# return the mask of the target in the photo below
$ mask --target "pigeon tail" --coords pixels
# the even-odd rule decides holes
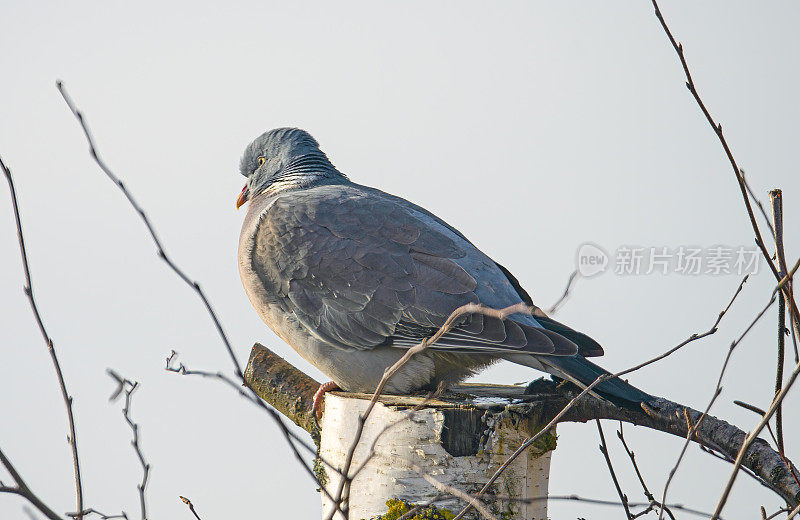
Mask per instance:
[[[599,377],[610,373],[606,370],[580,356],[569,357],[541,356],[536,359],[544,365],[548,372],[556,377],[568,380],[584,389]],[[600,383],[593,388],[591,392],[621,407],[631,409],[641,409],[641,403],[651,402],[654,397],[642,391],[616,376],[615,378]]]

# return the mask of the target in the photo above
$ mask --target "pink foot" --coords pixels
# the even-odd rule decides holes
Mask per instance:
[[[321,385],[314,395],[311,411],[317,418],[319,420],[321,419],[323,410],[324,396],[326,392],[340,389],[336,383],[331,381]]]

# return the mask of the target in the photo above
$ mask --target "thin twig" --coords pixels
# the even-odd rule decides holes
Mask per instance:
[[[787,393],[794,383],[800,371],[800,361],[796,366],[789,378],[780,391],[773,400],[772,404],[759,423],[745,438],[734,463],[734,468],[729,478],[721,497],[713,514],[712,518],[718,518],[726,502],[731,490],[737,474],[743,462],[743,459],[748,449],[760,432],[765,426],[777,408],[781,404]],[[786,275],[785,275],[772,294],[772,302],[775,298],[775,294],[786,284],[791,280],[797,270],[800,266],[800,259]]]
[[[750,277],[747,274],[742,280],[726,306],[718,315],[712,326],[705,332],[693,334],[683,341],[672,348],[657,356],[635,366],[617,373],[614,376],[616,377],[630,373],[638,370],[663,359],[671,355],[688,344],[708,336],[715,334],[722,319],[727,313],[742,290],[744,285]]]
[[[467,502],[473,506],[479,514],[487,520],[499,520],[496,516],[491,513],[483,502],[477,498],[466,493],[452,486],[443,483],[424,471],[416,465],[412,465],[411,469],[418,473],[429,483],[440,492],[447,493],[455,497]]]
[[[546,312],[546,314],[555,314],[566,301],[569,297],[574,284],[576,283],[579,276],[579,272],[576,268],[570,275],[567,282],[562,294],[559,298]]]
[[[298,449],[297,444],[305,449],[334,471],[338,471],[330,463],[319,457],[316,450],[305,441],[288,429],[283,419],[275,409],[268,405],[247,386],[238,384],[221,372],[212,372],[188,369],[183,363],[179,363],[177,367],[173,365],[178,356],[174,349],[166,359],[166,370],[177,374],[189,376],[194,375],[219,380],[234,390],[241,396],[267,413],[276,423],[290,447],[295,458],[304,470],[315,482],[321,491],[330,501],[335,503],[334,498],[319,480],[314,471],[307,463]],[[335,511],[342,511],[337,503]],[[247,388],[251,393],[246,392],[241,388]]]
[[[756,242],[774,276],[783,285],[784,276],[776,266],[767,250],[752,209],[741,171],[735,160],[722,131],[722,125],[715,122],[698,93],[684,55],[683,48],[674,38],[660,10],[656,0],[652,0],[656,16],[674,49],[678,55],[686,77],[686,85],[709,123],[714,130],[726,154],[735,174],[750,221],[752,227],[756,237]],[[713,516],[718,516],[726,500],[738,469],[741,465],[741,459],[747,448],[753,439],[748,435],[734,466],[734,471],[715,511]],[[782,289],[782,295],[786,300],[793,323],[794,331],[800,331],[800,316],[789,285],[785,285]],[[780,399],[770,407],[773,411],[775,404],[780,405]],[[785,266],[782,273],[786,273]],[[760,425],[759,431],[764,425]]]
[[[405,411],[402,417],[388,424],[377,434],[373,440],[368,453],[361,463],[352,473],[352,479],[354,479],[366,466],[373,457],[377,454],[376,447],[381,437],[396,426],[406,421],[412,420],[418,411],[426,407],[431,401],[437,397],[444,391],[445,386],[442,381],[435,391],[430,393],[423,401],[413,407],[412,409]]]
[[[46,330],[35,299],[23,233],[19,208],[15,187],[10,170],[0,158],[0,165],[6,177],[11,195],[13,209],[17,230],[19,246],[24,271],[25,281],[24,291],[29,301],[32,311],[48,350],[56,375],[67,414],[69,433],[68,442],[71,448],[76,498],[76,510],[80,513],[76,520],[81,520],[83,508],[83,497],[81,473],[78,452],[77,438],[73,410],[73,398],[68,392],[63,374],[55,349],[53,341]]]
[[[197,513],[192,503],[188,498],[183,496],[179,496],[179,497],[188,507],[191,512],[195,517],[198,520],[202,520]]]
[[[723,148],[735,175],[755,237],[756,243],[767,263],[776,280],[780,283],[782,276],[766,247],[752,208],[741,171],[724,136],[721,123],[716,122],[700,97],[695,85],[685,57],[682,45],[675,40],[661,12],[656,0],[651,0],[655,10],[655,14],[680,60],[686,79],[686,86],[717,136]],[[794,330],[800,335],[800,313],[789,288],[784,286],[783,293],[787,300],[787,307],[792,318]]]
[[[652,508],[659,507],[663,507],[665,511],[672,520],[676,519],[668,507],[664,507],[658,502],[650,491],[646,484],[636,461],[634,452],[629,447],[624,436],[623,427],[621,420],[617,431],[617,435],[621,442],[623,447],[630,459],[645,496],[650,502]],[[644,511],[633,516],[643,516]]]
[[[546,432],[550,430],[582,397],[586,395],[598,384],[615,376],[605,374],[600,376],[593,382],[585,388],[565,405],[558,414],[535,434],[526,439],[501,465],[479,491],[477,495],[478,498],[482,497],[486,492],[519,455],[520,455]],[[458,520],[468,513],[472,506],[469,504],[455,516],[453,520]]]
[[[775,383],[774,395],[777,395],[781,388],[783,383],[785,356],[785,337],[786,333],[785,320],[785,300],[781,297],[778,302],[778,341]],[[783,418],[782,407],[778,407],[775,418],[777,435],[776,441],[777,447],[780,453],[784,453],[783,422]]]
[[[139,439],[139,425],[133,421],[130,412],[133,394],[138,387],[138,382],[133,381],[126,379],[109,369],[106,373],[117,382],[118,387],[108,400],[114,401],[121,393],[125,393],[125,403],[122,411],[124,419],[132,431],[133,436],[132,441],[132,445],[142,468],[142,478],[141,483],[137,485],[139,495],[141,514],[141,520],[147,520],[146,491],[151,466],[146,460],[142,451]]]
[[[800,487],[800,479],[790,461],[786,458],[785,454],[779,451],[779,455],[799,487]],[[738,400],[732,401],[737,405],[755,413],[762,417],[767,413],[767,412],[755,406]],[[778,440],[769,423],[767,423],[766,426],[767,430],[776,446],[778,445]],[[728,462],[734,463],[733,458]],[[759,481],[761,480],[756,477]]]
[[[670,471],[662,493],[659,510],[659,520],[662,518],[665,511],[666,496],[670,485],[681,463],[691,441],[697,439],[695,436],[703,418],[707,416],[711,408],[723,390],[718,384],[713,395],[698,421],[688,429],[686,438],[675,464]],[[723,374],[733,351],[731,347],[728,352],[723,368],[722,372]],[[721,373],[719,382],[723,378]]]
[[[773,233],[775,239],[776,251],[776,260],[781,278],[786,274],[787,268],[783,237],[783,214],[782,193],[780,189],[775,189],[770,192],[770,198],[772,205],[775,225]],[[789,306],[794,302],[793,283],[790,281],[787,285],[784,294],[784,303]],[[797,342],[795,340],[794,345],[795,364],[800,362],[800,354],[798,350]],[[797,320],[792,320],[794,334],[798,334],[798,324]]]
[[[183,363],[177,361],[178,353],[173,349],[168,357],[167,355],[165,370],[181,375],[190,376],[199,376],[204,378],[215,379],[220,381],[240,395],[244,399],[250,402],[270,414],[274,409],[263,402],[260,397],[244,390],[250,388],[237,383],[222,372],[215,372],[190,369]],[[283,428],[291,439],[311,454],[316,454],[317,450],[313,447],[305,440],[287,428]],[[279,414],[278,419],[283,421]]]
[[[723,492],[713,513],[712,518],[719,518],[722,510],[726,502],[748,449],[768,422],[791,388],[800,374],[800,363],[798,363],[790,375],[787,381],[760,422],[746,437],[734,463],[734,467]]]
[[[733,353],[736,348],[750,332],[758,321],[761,319],[776,300],[777,293],[781,291],[782,284],[786,282],[780,282],[772,292],[770,299],[766,305],[756,316],[737,339],[732,342],[727,353],[711,398],[702,416],[693,427],[689,429],[686,440],[679,455],[675,465],[671,470],[668,477],[662,494],[661,503],[665,503],[668,489],[688,448],[689,443],[694,440],[694,436],[702,420],[709,412],[716,400],[722,392],[722,382]],[[663,518],[663,507],[659,512],[659,518]]]
[[[634,453],[628,446],[624,436],[622,423],[620,420],[619,430],[617,430],[617,435],[630,459],[645,496],[648,500],[653,501],[654,497],[648,488],[639,469],[638,465],[636,462]]]
[[[758,197],[754,193],[746,178],[745,172],[742,168],[739,171],[741,179],[744,184],[746,189],[749,196],[755,203],[759,209],[765,223],[770,230],[770,233],[774,236],[775,232],[774,228],[770,219],[765,209],[764,205]]]
[[[15,486],[0,485],[0,493],[8,493],[18,495],[24,498],[44,515],[51,520],[62,520],[62,517],[47,506],[28,486],[14,466],[4,453],[0,447],[0,462],[5,468],[14,482]]]
[[[604,457],[615,488],[618,494],[625,513],[628,520],[632,520],[631,512],[628,503],[628,498],[621,488],[610,458],[607,445],[602,427],[599,419],[595,420],[597,427],[601,443],[599,448]]]
[[[401,516],[396,520],[409,520],[415,516],[419,512],[427,506],[420,505],[416,505],[408,509],[410,510]],[[428,505],[432,504],[433,502],[432,500]]]
[[[410,508],[408,511],[401,516],[396,519],[398,520],[409,520],[413,517],[418,513],[434,504],[443,500],[450,495],[443,493],[439,493],[432,498],[422,503],[419,503]]]
[[[78,121],[89,145],[89,152],[96,163],[106,175],[122,192],[128,201],[141,218],[156,246],[158,255],[172,270],[180,278],[195,291],[207,310],[227,350],[237,376],[243,379],[240,363],[226,334],[223,329],[222,325],[204,292],[197,281],[191,279],[167,254],[165,249],[157,235],[154,227],[144,210],[138,203],[121,179],[115,175],[102,159],[98,152],[94,141],[84,117],[67,92],[62,82],[58,80],[56,85],[68,107]]]
[[[704,453],[728,463],[732,464],[736,461],[726,453],[717,450],[717,449],[700,444],[698,444],[698,448]],[[744,465],[740,470],[759,484],[764,487],[773,491],[775,491],[766,480]]]
[[[570,495],[543,495],[531,497],[523,499],[519,498],[505,497],[503,499],[513,503],[526,504],[530,504],[543,501],[560,501],[581,502],[589,504],[616,507],[621,507],[619,500],[607,500],[582,497],[575,494]],[[446,494],[440,494],[435,497],[421,504],[419,504],[407,513],[396,520],[408,520],[418,512],[426,507],[445,500],[449,500]],[[710,513],[697,510],[686,507],[681,504],[669,504],[670,508],[693,515],[710,518]],[[630,507],[638,507],[653,508],[658,504],[655,502],[629,502]],[[789,509],[784,509],[780,512],[787,512]],[[634,516],[641,516],[641,512]],[[471,495],[475,497],[478,495]]]
[[[621,507],[619,500],[608,500],[587,498],[572,494],[573,495],[546,495],[522,499],[508,499],[511,501],[519,503],[532,503],[540,501],[571,501],[582,502],[590,504]],[[710,518],[711,514],[686,507],[681,504],[669,504],[668,507],[677,510],[690,514]],[[656,507],[658,503],[654,501],[649,503],[641,502],[629,502],[630,507]],[[638,512],[636,516],[642,516]]]
[[[784,513],[788,513],[790,512],[790,508],[786,507],[782,507],[775,512],[766,517],[764,520],[770,520]]]
[[[128,516],[124,511],[119,514],[109,515],[103,513],[93,508],[88,508],[82,512],[82,515],[87,516],[94,514],[98,516],[102,520],[109,520],[119,518],[123,519],[128,520]],[[67,516],[77,518],[77,513],[68,513]]]
[[[769,194],[773,214],[774,228],[774,235],[777,263],[782,276],[786,273],[786,265],[783,238],[783,216],[782,193],[780,189],[774,189]],[[775,389],[775,396],[779,392],[783,384],[783,379],[785,351],[785,305],[786,301],[782,296],[778,306],[778,332]],[[775,413],[777,445],[779,453],[784,454],[783,421],[783,411],[780,405]],[[787,284],[790,294],[793,293],[791,283]]]

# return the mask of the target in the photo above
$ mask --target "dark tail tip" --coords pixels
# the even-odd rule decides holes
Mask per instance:
[[[619,378],[613,378],[600,383],[593,388],[594,392],[616,405],[628,409],[641,410],[641,402],[646,404],[652,401],[654,397],[642,391]],[[582,384],[588,386],[599,377],[610,373],[580,356],[574,357],[553,357],[548,359],[548,363],[555,366],[559,370],[573,378]]]

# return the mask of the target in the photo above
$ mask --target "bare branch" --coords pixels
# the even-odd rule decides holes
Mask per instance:
[[[0,463],[5,467],[15,484],[15,486],[8,486],[4,485],[0,486],[0,493],[7,493],[19,495],[24,498],[44,515],[51,520],[62,520],[61,516],[56,513],[45,504],[27,485],[12,463],[6,456],[4,452],[0,448]]]
[[[646,485],[636,462],[634,453],[628,446],[624,436],[622,422],[619,425],[619,430],[617,430],[617,435],[630,459],[645,496],[650,501],[654,500],[654,497]]]
[[[749,447],[756,440],[758,435],[763,429],[782,402],[800,374],[800,363],[798,363],[789,377],[786,383],[776,397],[767,412],[759,423],[745,438],[741,448],[735,460],[734,467],[714,512],[712,518],[719,518],[722,510],[727,500],[739,470],[743,463]],[[795,496],[795,504],[800,498],[800,496]]]
[[[709,123],[714,130],[723,148],[734,171],[751,224],[756,237],[756,242],[770,269],[777,280],[791,316],[795,333],[800,333],[800,316],[788,282],[791,277],[787,276],[785,262],[779,271],[767,250],[754,215],[742,174],[724,137],[721,124],[716,123],[700,97],[694,83],[685,58],[682,45],[675,40],[660,10],[656,0],[652,0],[656,15],[670,42],[678,55],[687,80],[686,85]],[[735,463],[733,472],[720,499],[713,516],[718,517],[727,499],[739,468],[742,463],[742,458],[750,445],[780,404],[785,393],[792,386],[788,381],[776,397],[768,412],[753,432],[746,437]],[[775,222],[775,238],[782,234]],[[797,374],[796,369],[789,380],[792,384]],[[797,364],[800,369],[800,359]]]
[[[630,459],[638,479],[642,487],[644,495],[650,502],[650,507],[654,508],[657,507],[662,508],[672,520],[676,520],[669,508],[664,506],[655,500],[655,498],[648,488],[644,481],[644,479],[636,462],[634,453],[628,446],[624,436],[622,422],[620,420],[619,429],[617,435]],[[633,517],[642,516],[643,512],[641,512]]]
[[[25,281],[24,291],[29,301],[32,311],[48,350],[56,375],[67,414],[69,433],[68,442],[71,448],[75,484],[76,502],[77,511],[83,511],[83,496],[81,474],[78,452],[77,438],[72,404],[74,399],[68,392],[63,374],[55,349],[53,340],[47,332],[41,316],[35,299],[25,244],[16,192],[10,169],[6,166],[0,157],[0,165],[6,177],[11,195],[13,209],[17,230],[19,246],[24,271]],[[83,517],[79,514],[78,520]]]
[[[299,445],[315,457],[319,457],[316,450],[305,441],[289,430],[279,413],[273,408],[269,406],[245,383],[241,386],[221,372],[213,372],[188,369],[182,362],[176,367],[172,364],[177,358],[177,353],[173,350],[166,359],[166,370],[177,374],[190,376],[195,375],[212,379],[217,379],[236,391],[239,395],[264,411],[275,421],[297,460],[305,471],[314,481],[325,496],[335,503],[333,498],[317,477],[313,470],[306,462],[296,446]],[[320,458],[321,462],[332,468],[328,462]],[[243,387],[247,389],[250,393],[244,391]],[[335,510],[340,510],[337,505]]]
[[[775,384],[775,396],[779,392],[783,384],[785,356],[785,338],[786,334],[785,317],[786,311],[784,298],[780,297],[778,304],[778,319],[777,354]],[[776,428],[777,434],[776,443],[779,450],[783,453],[784,449],[783,426],[783,421],[782,406],[776,410]]]
[[[682,45],[675,40],[661,12],[656,0],[651,0],[655,10],[655,14],[678,56],[686,78],[686,85],[708,122],[714,130],[723,148],[735,175],[755,237],[756,243],[760,250],[776,280],[780,282],[783,277],[778,268],[767,250],[750,202],[747,188],[740,169],[724,136],[721,123],[716,122],[700,97],[695,85],[685,57]],[[782,290],[787,301],[787,306],[796,332],[800,333],[800,313],[789,288],[785,286]]]
[[[572,289],[574,285],[577,281],[580,276],[579,272],[576,268],[570,275],[567,282],[562,294],[559,298],[546,312],[548,314],[555,314],[566,301],[569,297]]]
[[[621,507],[620,501],[605,500],[581,497],[573,494],[574,495],[547,495],[525,499],[518,499],[513,501],[522,503],[527,501],[527,503],[544,500],[551,501],[574,501],[597,505],[603,505]],[[686,507],[680,504],[669,504],[668,507],[677,510],[682,511],[688,514],[710,518],[711,514]],[[649,503],[639,502],[629,502],[630,507],[647,507],[646,511],[650,511],[659,504],[654,501]],[[636,517],[641,516],[644,511],[632,516]]]
[[[774,236],[776,248],[776,259],[780,277],[785,276],[788,270],[785,254],[783,236],[783,216],[782,191],[779,189],[774,189],[769,194],[773,210],[774,230]],[[787,284],[784,293],[786,296],[787,303],[790,307],[793,299],[793,284],[790,280]],[[798,361],[796,353],[796,362]]]
[[[770,233],[774,236],[775,231],[771,221],[765,209],[764,204],[760,200],[755,194],[747,181],[744,170],[740,169],[739,171],[741,179],[744,184],[748,194],[758,207],[766,225],[770,229]]]
[[[615,472],[608,452],[608,448],[602,427],[599,419],[595,420],[600,438],[601,442],[599,448],[604,457],[615,488],[618,494],[625,513],[628,520],[632,520],[632,515],[628,503],[628,497],[623,492],[621,488]]]
[[[774,235],[776,250],[776,257],[781,276],[785,275],[787,268],[785,258],[783,238],[783,216],[782,193],[778,188],[769,193],[772,208],[774,225]],[[779,392],[783,384],[783,377],[785,357],[785,339],[786,327],[785,322],[786,298],[782,297],[779,302],[778,315],[778,335],[777,342],[778,350],[777,355],[775,389],[775,395]],[[783,422],[782,406],[778,406],[775,416],[777,437],[776,441],[779,452],[784,453]],[[787,285],[789,294],[794,295],[791,282]],[[795,349],[795,362],[798,362],[798,354]]]
[[[722,367],[712,396],[704,412],[695,425],[691,426],[687,434],[687,438],[683,446],[675,465],[670,472],[662,494],[661,504],[665,503],[668,489],[679,466],[682,461],[690,442],[698,439],[693,439],[695,433],[699,427],[700,423],[708,413],[718,397],[722,392],[722,382],[734,350],[755,325],[764,315],[776,300],[776,295],[781,289],[783,282],[775,287],[767,304],[756,316],[737,339],[731,343]],[[659,513],[659,518],[663,517],[663,508]]]
[[[111,515],[107,515],[93,508],[89,508],[80,513],[83,515],[88,516],[94,514],[98,516],[102,520],[108,520],[112,519],[121,518],[126,520],[128,519],[127,515],[124,511],[119,514]],[[77,517],[77,513],[68,513],[67,516],[73,517],[73,518]]]
[[[320,387],[320,383],[286,361],[278,355],[259,343],[254,343],[244,373],[246,383],[256,394],[270,405],[309,433],[317,444],[320,438],[320,429],[315,415],[312,411],[313,397]]]
[[[125,402],[122,412],[126,422],[131,429],[133,434],[132,445],[142,468],[143,474],[141,483],[137,485],[139,494],[141,514],[142,520],[147,520],[146,495],[145,493],[149,477],[150,465],[146,460],[140,446],[139,437],[139,425],[133,421],[130,411],[133,393],[138,387],[138,382],[131,381],[118,375],[114,371],[109,369],[107,372],[118,384],[118,389],[111,395],[110,400],[115,400],[123,391],[125,395]]]
[[[747,434],[731,424],[678,403],[661,398],[655,398],[640,409],[621,408],[605,400],[581,393],[574,385],[559,385],[550,381],[540,381],[526,396],[531,402],[513,405],[514,412],[540,425],[549,418],[561,415],[556,422],[585,422],[596,419],[619,420],[692,440],[735,460]],[[744,464],[758,476],[760,482],[789,502],[796,503],[800,489],[780,455],[763,439],[757,439],[748,449]],[[568,404],[570,409],[564,411]]]
[[[289,430],[283,422],[283,420],[272,407],[268,406],[260,397],[247,392],[243,389],[252,390],[247,386],[238,384],[224,373],[190,369],[180,362],[175,366],[178,355],[176,351],[172,350],[170,354],[166,359],[166,363],[165,370],[181,375],[190,376],[199,376],[204,378],[215,379],[220,381],[238,393],[244,399],[265,411],[271,416],[280,422],[279,426],[284,433],[291,439],[312,454],[316,453],[316,450],[304,440]]]
[[[713,518],[719,517],[720,513],[726,502],[738,472],[743,463],[743,459],[761,431],[779,406],[794,383],[800,371],[800,362],[798,362],[787,382],[773,400],[772,404],[756,427],[745,437],[734,463],[734,468],[713,514]],[[789,283],[800,265],[800,259],[783,278],[773,291],[770,305],[774,300],[776,295],[785,285]],[[800,493],[798,493],[788,501],[796,504],[800,499]],[[745,334],[751,329],[755,322],[767,309],[769,304],[747,329]],[[724,373],[725,367],[730,356],[730,350],[722,372]],[[794,471],[789,463],[790,472],[794,477]],[[735,347],[732,343],[731,350]]]
[[[83,131],[90,148],[90,154],[99,167],[107,176],[122,192],[128,201],[141,218],[157,248],[157,254],[172,270],[182,280],[195,291],[207,310],[227,350],[236,374],[239,378],[243,377],[239,361],[226,334],[223,329],[222,325],[204,292],[197,281],[191,279],[167,254],[165,249],[157,235],[154,227],[144,210],[138,203],[121,179],[115,175],[100,157],[93,139],[82,113],[73,102],[62,82],[58,80],[56,85],[67,105],[78,121]]]
[[[775,512],[768,516],[767,516],[765,520],[770,520],[784,513],[788,513],[790,512],[790,508],[784,507],[782,507]]]

